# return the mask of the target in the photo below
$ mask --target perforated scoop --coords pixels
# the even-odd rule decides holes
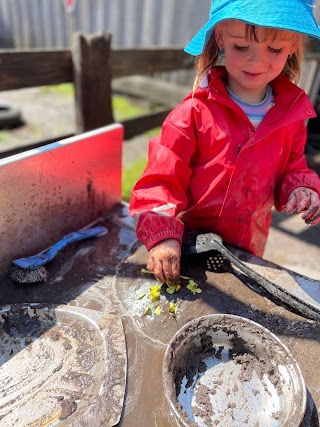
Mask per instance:
[[[207,266],[208,270],[215,271],[221,271],[225,267],[227,259],[226,257],[222,255],[217,251],[212,251],[207,258],[206,261]]]
[[[272,295],[296,310],[298,312],[305,317],[314,320],[320,321],[320,308],[310,302],[305,300],[299,296],[292,293],[285,289],[281,288],[252,269],[240,260],[228,249],[224,245],[221,237],[215,233],[209,232],[190,231],[190,232],[185,233],[182,246],[182,253],[186,255],[194,254],[198,254],[214,250],[218,251],[222,256],[231,262],[241,271]]]

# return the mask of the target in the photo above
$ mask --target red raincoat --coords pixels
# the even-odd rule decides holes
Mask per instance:
[[[215,67],[209,72],[209,87],[197,89],[192,100],[192,93],[177,107],[172,111],[164,122],[161,135],[150,141],[148,165],[133,190],[130,202],[130,212],[137,224],[137,237],[149,250],[158,242],[173,237],[181,243],[184,228],[208,230],[218,233],[225,242],[262,257],[271,221],[271,209],[274,205],[280,211],[284,209],[291,191],[298,186],[305,186],[320,193],[320,181],[316,173],[307,168],[304,153],[306,138],[305,119],[316,116],[311,102],[304,92],[282,75],[271,82],[275,103],[256,130],[242,110],[229,96],[222,80],[225,71],[224,67]]]

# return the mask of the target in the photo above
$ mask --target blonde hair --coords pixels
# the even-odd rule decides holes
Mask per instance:
[[[307,42],[307,36],[303,34],[295,32],[272,28],[264,28],[264,31],[260,33],[258,38],[256,30],[256,26],[250,24],[246,24],[246,38],[251,41],[264,42],[271,38],[272,41],[281,40],[291,40],[295,46],[296,50],[289,59],[289,56],[281,73],[293,82],[297,83],[299,79],[301,66],[303,59],[304,49]],[[224,21],[216,26],[211,37],[206,46],[203,53],[199,57],[197,67],[198,72],[194,82],[194,91],[200,83],[205,74],[217,63],[219,56],[220,50],[217,43],[217,34],[222,31],[222,26],[227,24],[228,21]]]

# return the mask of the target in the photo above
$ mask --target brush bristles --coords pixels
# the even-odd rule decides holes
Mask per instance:
[[[33,270],[29,269],[25,269],[19,268],[15,269],[11,274],[11,277],[13,281],[20,283],[27,283],[46,282],[47,278],[47,272],[46,268],[43,266],[41,267]]]

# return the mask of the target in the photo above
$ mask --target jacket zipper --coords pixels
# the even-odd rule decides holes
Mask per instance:
[[[291,105],[287,111],[281,118],[283,117],[291,111],[302,95],[300,93]],[[255,130],[256,131],[251,134],[251,129],[249,127],[249,131],[250,137],[251,138],[253,134],[257,132],[261,125],[261,122]],[[241,150],[241,148],[244,148],[240,145],[238,145],[237,150],[237,156],[238,156]],[[263,139],[261,137],[254,142],[256,143]],[[290,122],[289,121],[288,125],[293,123],[296,120],[294,120]],[[269,122],[271,123],[275,122],[273,121]]]
[[[248,127],[249,131],[249,136],[248,140],[252,137],[258,128],[255,130],[253,132],[252,128]],[[239,144],[237,148],[237,157],[243,147],[245,146],[240,144]],[[248,121],[250,120],[247,117]],[[259,123],[259,126],[258,127],[261,125]]]

